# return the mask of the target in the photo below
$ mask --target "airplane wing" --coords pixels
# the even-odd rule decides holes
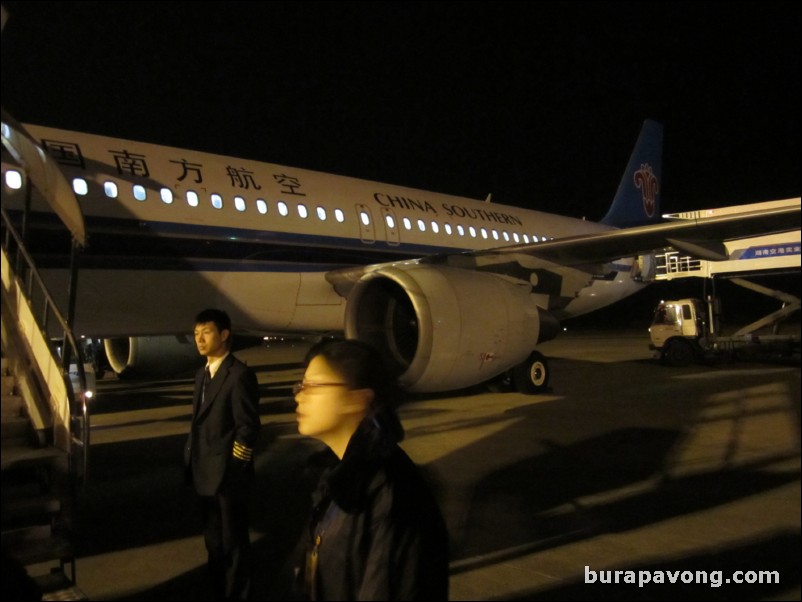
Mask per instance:
[[[540,267],[558,271],[564,267],[594,275],[609,271],[605,264],[614,260],[672,247],[694,257],[715,261],[729,259],[723,242],[735,239],[800,229],[801,209],[800,198],[795,203],[787,206],[707,218],[672,221],[651,225],[611,230],[550,240],[544,242],[514,245],[462,253],[431,255],[414,261],[419,264],[445,265],[465,269],[479,269],[515,276],[507,267],[512,262],[523,261],[529,269]],[[328,273],[327,278],[341,295],[347,295],[351,287],[366,273],[382,267],[376,265],[340,269]]]
[[[570,267],[592,266],[623,257],[631,256],[667,247],[673,247],[695,257],[714,261],[728,259],[723,242],[728,240],[800,229],[800,203],[798,199],[794,206],[783,207],[703,219],[682,220],[576,236],[536,243],[478,251],[468,254],[477,257],[490,255],[525,254]],[[439,256],[431,256],[424,261],[438,261]]]

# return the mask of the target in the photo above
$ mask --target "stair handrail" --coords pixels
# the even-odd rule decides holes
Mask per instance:
[[[20,262],[24,262],[27,276],[24,291],[26,298],[30,304],[35,284],[43,298],[44,305],[41,319],[32,311],[33,316],[43,336],[48,339],[48,319],[51,314],[56,321],[62,333],[61,373],[64,381],[69,408],[70,420],[70,431],[72,442],[82,448],[81,478],[85,479],[87,474],[90,430],[89,400],[92,394],[87,385],[87,379],[84,367],[84,356],[72,330],[53,299],[22,239],[5,210],[1,207],[3,234],[1,242],[3,248],[9,256],[9,268],[19,282]],[[79,394],[77,398],[69,374],[69,357],[75,357]],[[77,439],[74,432],[76,425],[79,431]],[[12,239],[16,246],[13,252],[11,247]],[[13,254],[13,266],[10,259]],[[73,473],[75,468],[71,462]]]

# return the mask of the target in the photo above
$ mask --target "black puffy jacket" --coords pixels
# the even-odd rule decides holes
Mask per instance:
[[[324,471],[313,500],[314,510],[306,534],[306,549],[296,570],[299,587],[305,588],[307,598],[314,600],[448,600],[448,535],[441,512],[429,484],[407,454],[368,419],[362,423],[350,440],[341,462],[331,453],[332,466]]]

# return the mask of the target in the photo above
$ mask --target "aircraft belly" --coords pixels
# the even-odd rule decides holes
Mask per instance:
[[[617,301],[626,298],[649,284],[631,280],[628,274],[618,274],[617,278],[611,281],[594,280],[591,285],[580,291],[576,298],[571,301],[559,314],[559,319],[565,319],[582,315],[599,309]]]
[[[194,316],[205,307],[219,307],[229,312],[236,328],[262,332],[304,329],[319,330],[343,330],[344,300],[321,305],[308,303],[298,308],[301,275],[297,272],[230,272],[224,271],[87,269],[79,271],[76,310],[74,322],[76,334],[90,336],[135,336],[191,332]],[[63,269],[45,269],[42,275],[58,307],[66,314],[69,285],[69,272]]]

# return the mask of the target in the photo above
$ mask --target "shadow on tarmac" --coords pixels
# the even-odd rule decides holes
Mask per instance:
[[[476,559],[497,550],[512,550],[508,555],[496,554],[485,561],[487,565],[607,532],[625,531],[751,496],[798,479],[798,475],[760,473],[749,470],[735,470],[662,481],[655,489],[617,502],[586,508],[576,504],[573,511],[551,516],[548,511],[589,491],[613,489],[647,476],[676,438],[672,433],[629,430],[521,461],[479,482],[471,506],[471,531],[482,536],[481,541],[468,537],[454,555],[458,558],[469,552]],[[192,487],[184,484],[181,465],[164,459],[180,457],[184,437],[172,437],[148,442],[136,441],[102,446],[93,455],[93,476],[82,511],[79,556],[88,556],[198,535],[201,521]],[[252,529],[266,534],[254,543],[256,566],[254,600],[287,599],[290,574],[288,564],[308,512],[308,496],[316,479],[302,471],[306,458],[319,447],[311,443],[275,441],[262,451],[252,510]],[[723,570],[726,576],[735,570],[776,570],[783,576],[782,590],[799,583],[800,533],[787,533],[702,556],[662,560],[654,564],[630,567],[626,570]],[[505,599],[588,600],[663,600],[684,598],[700,600],[763,599],[779,588],[738,585],[670,587],[601,584],[592,587],[580,582],[545,591],[540,590]],[[209,590],[204,566],[122,600],[207,600]],[[542,487],[543,482],[555,483],[554,474],[572,475],[570,487]],[[482,562],[462,563],[452,574],[481,566]],[[620,470],[598,470],[601,461]]]
[[[664,394],[675,401],[671,411],[674,428],[649,418],[656,407],[665,416],[664,399],[644,399],[643,391],[655,374],[630,362],[616,365],[626,374],[627,386],[617,388],[614,400],[599,396],[603,403],[570,391],[556,403],[532,402],[486,418],[456,413],[454,420],[408,429],[408,434],[416,436],[490,426],[517,418],[516,425],[499,429],[424,466],[441,496],[445,495],[446,475],[504,453],[525,438],[537,449],[471,483],[464,519],[450,522],[452,542],[452,575],[602,534],[628,531],[755,496],[799,480],[799,472],[763,471],[761,466],[784,459],[783,454],[677,477],[671,472],[672,459],[692,431],[707,420],[701,400],[721,389],[721,381],[693,368],[681,374],[699,378],[694,395],[689,397],[687,380],[667,379]],[[181,461],[185,435],[107,443],[92,449],[91,475],[76,511],[78,558],[199,536],[201,524],[195,493],[185,481]],[[506,600],[675,600],[769,599],[800,585],[800,530],[781,530],[764,538],[720,546],[711,541],[711,552],[625,567],[629,571],[723,571],[725,578],[735,571],[778,570],[783,578],[782,586],[737,584],[668,586],[619,584],[570,582],[552,588],[524,590]],[[287,599],[292,553],[306,519],[315,476],[305,470],[307,458],[320,447],[316,442],[291,437],[296,425],[290,421],[265,427],[258,446],[251,523],[253,531],[263,534],[254,544],[256,560],[253,600]],[[209,600],[205,567],[200,567],[121,600]],[[567,371],[576,382],[598,377],[600,366],[589,362],[554,360],[555,372]],[[261,409],[263,415],[290,412],[294,403],[283,390]],[[799,421],[799,384],[797,375],[791,397],[797,404],[784,410],[796,425]],[[581,498],[619,490],[628,491],[609,500],[586,505]],[[408,417],[435,416],[438,411],[411,403]],[[772,383],[772,375],[755,375],[752,384]],[[738,447],[738,429],[731,432],[728,447]],[[659,542],[655,542],[654,557],[661,556]],[[742,420],[753,411],[740,408]],[[798,458],[798,447],[786,457]],[[276,396],[272,387],[263,394]]]

